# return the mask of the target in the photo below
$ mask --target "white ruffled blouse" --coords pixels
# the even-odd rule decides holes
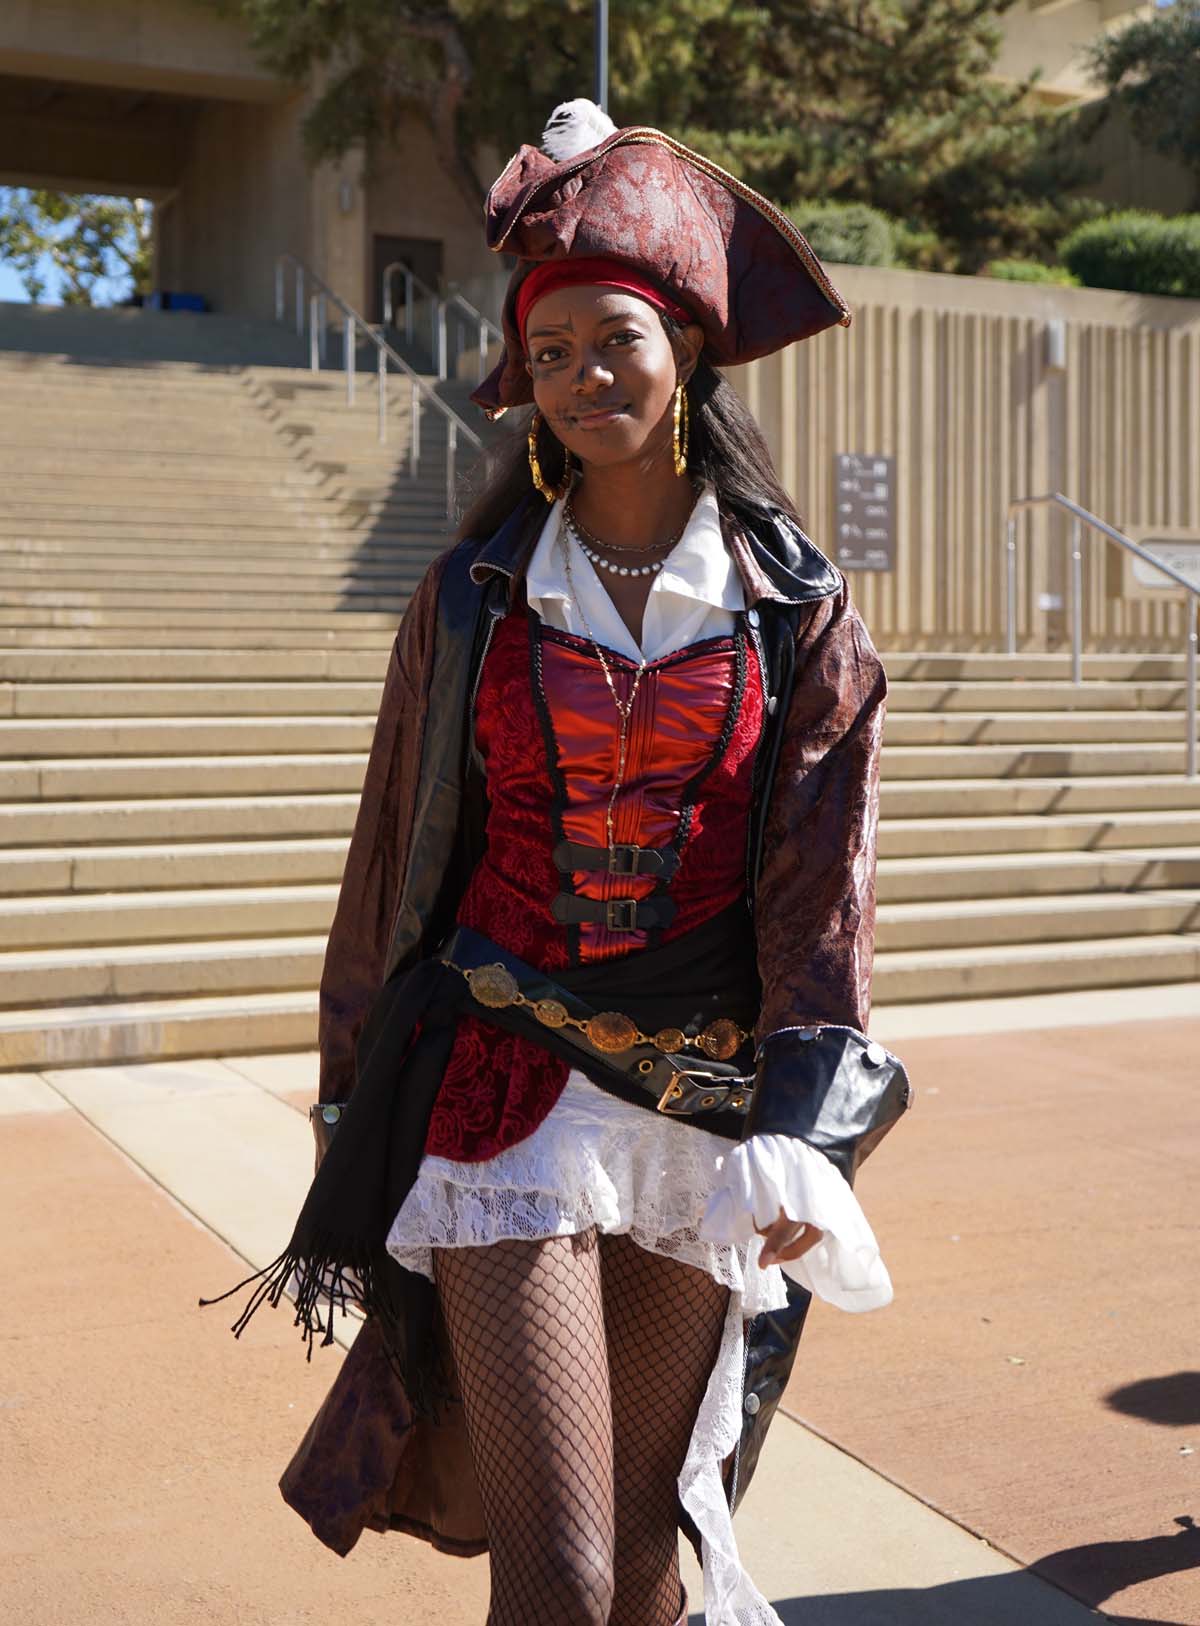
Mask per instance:
[[[783,1272],[820,1298],[843,1309],[861,1311],[889,1304],[893,1289],[872,1231],[849,1185],[823,1154],[794,1137],[764,1134],[734,1144],[692,1122],[678,1122],[609,1095],[573,1068],[553,1109],[530,1136],[487,1161],[464,1163],[426,1155],[389,1235],[388,1248],[404,1266],[433,1277],[431,1249],[578,1233],[589,1228],[628,1234],[643,1247],[701,1268],[731,1290],[724,1334],[679,1480],[679,1494],[702,1536],[706,1626],[780,1626],[779,1618],[740,1565],[720,1469],[740,1437],[745,1322],[786,1302]],[[549,626],[575,634],[588,635],[563,569],[563,545],[571,545],[575,589],[595,638],[634,661],[647,661],[733,629],[735,612],[746,607],[741,579],[723,541],[715,493],[703,490],[683,534],[650,587],[639,648],[590,562],[561,532],[560,503],[553,504],[527,570],[528,602]],[[789,1218],[817,1226],[823,1239],[799,1260],[763,1268],[758,1262],[763,1240],[754,1227],[774,1221],[781,1207]]]

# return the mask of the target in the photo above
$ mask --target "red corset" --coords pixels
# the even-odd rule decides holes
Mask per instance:
[[[677,866],[667,879],[584,868],[560,874],[553,855],[564,839],[587,848],[607,848],[606,811],[618,768],[619,716],[592,643],[547,627],[524,608],[500,620],[483,667],[476,701],[475,738],[486,769],[488,790],[487,847],[464,893],[456,918],[546,972],[584,961],[618,956],[683,934],[734,902],[744,889],[747,830],[754,756],[762,725],[762,681],[752,644],[741,635],[707,639],[646,665],[629,719],[625,773],[613,810],[614,842],[677,853]],[[525,1138],[546,1117],[565,1084],[569,1065],[537,1044],[470,1016],[463,1017],[431,1117],[425,1151],[459,1161],[483,1161]],[[571,894],[584,899],[669,899],[666,924],[615,931],[600,922],[561,924],[553,912],[556,895]],[[623,702],[632,688],[636,664],[606,649],[609,670]]]

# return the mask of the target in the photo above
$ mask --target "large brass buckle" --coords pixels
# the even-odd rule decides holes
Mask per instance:
[[[607,899],[605,914],[607,929],[615,931],[629,931],[637,929],[637,909],[639,899]]]
[[[608,848],[608,873],[615,875],[636,876],[639,872],[639,865],[641,846],[634,844],[618,844]]]

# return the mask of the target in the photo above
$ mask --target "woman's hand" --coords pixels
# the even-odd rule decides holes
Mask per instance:
[[[821,1241],[824,1233],[814,1226],[789,1219],[781,1204],[777,1218],[766,1230],[756,1225],[755,1230],[765,1238],[759,1258],[759,1264],[764,1267],[778,1263],[795,1261]]]

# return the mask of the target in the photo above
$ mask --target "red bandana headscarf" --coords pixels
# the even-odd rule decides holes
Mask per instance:
[[[638,270],[616,259],[603,256],[560,258],[541,262],[524,278],[517,292],[515,312],[517,328],[524,342],[527,318],[535,302],[553,290],[568,286],[591,285],[615,288],[636,295],[685,326],[696,319],[686,308]]]

